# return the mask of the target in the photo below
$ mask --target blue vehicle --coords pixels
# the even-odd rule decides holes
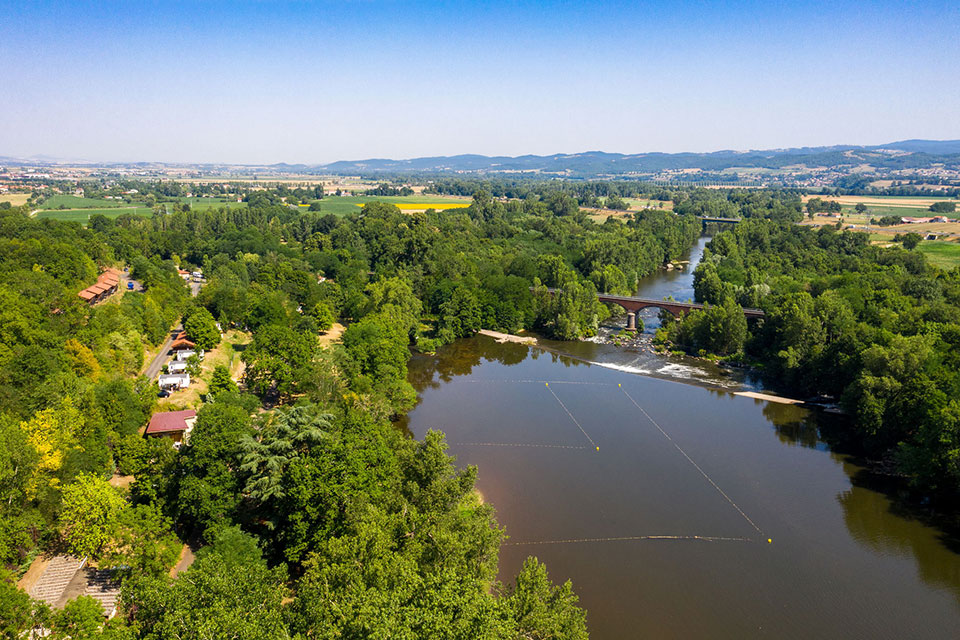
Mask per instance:
[[[127,285],[127,289],[129,290],[133,290],[134,288],[134,284],[132,281],[128,281]]]

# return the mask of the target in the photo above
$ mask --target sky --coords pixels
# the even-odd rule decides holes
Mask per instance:
[[[960,139],[960,2],[946,1],[806,2],[802,1],[453,2],[258,0],[178,2],[0,1],[0,156],[27,157],[39,155],[76,160],[270,164],[462,154],[509,155],[568,153],[596,150],[627,153],[763,149],[840,144],[876,144],[909,138]]]

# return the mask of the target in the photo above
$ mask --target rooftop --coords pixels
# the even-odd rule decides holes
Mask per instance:
[[[184,431],[192,426],[192,422],[196,417],[196,410],[183,410],[181,411],[163,412],[153,414],[145,432],[147,434],[162,433],[178,431]]]

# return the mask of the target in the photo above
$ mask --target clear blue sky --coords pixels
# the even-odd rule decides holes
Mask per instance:
[[[952,1],[792,2],[441,2],[363,1],[53,2],[0,0],[0,65],[4,99],[0,114],[0,155],[25,156],[40,154],[77,159],[268,163],[475,153],[511,155],[585,151],[702,151],[852,143],[871,144],[907,138],[960,139],[960,2]]]

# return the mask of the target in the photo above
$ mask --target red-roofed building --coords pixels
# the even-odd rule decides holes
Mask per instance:
[[[184,338],[178,338],[171,344],[171,350],[175,352],[183,350],[192,350],[196,347],[195,343],[191,341]]]
[[[196,420],[196,410],[190,410],[153,413],[144,435],[168,437],[178,446],[182,443],[187,443],[194,424]]]

